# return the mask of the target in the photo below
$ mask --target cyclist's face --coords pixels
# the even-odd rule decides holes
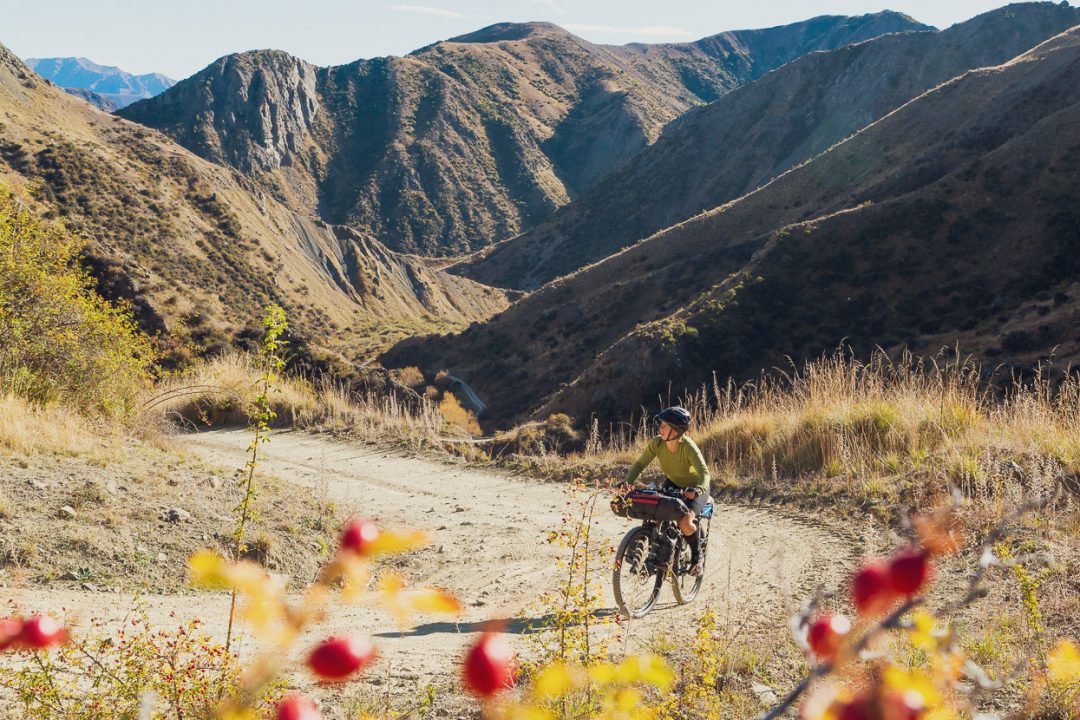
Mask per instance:
[[[665,422],[660,421],[659,432],[661,438],[666,441],[670,441],[678,438],[679,434],[677,430]]]

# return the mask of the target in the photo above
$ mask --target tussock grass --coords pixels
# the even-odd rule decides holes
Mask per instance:
[[[452,430],[435,403],[422,396],[406,401],[393,394],[374,390],[352,391],[334,382],[287,375],[276,379],[270,403],[275,415],[273,425],[345,433],[362,439],[404,441],[417,444],[436,441]],[[184,425],[245,425],[258,390],[255,383],[261,374],[253,356],[238,353],[225,355],[196,366],[190,371],[160,383],[143,403],[143,414],[150,420],[163,418]]]
[[[805,499],[841,496],[885,508],[898,501],[917,507],[942,499],[954,487],[970,498],[1001,504],[1049,497],[1060,490],[1077,491],[1080,474],[1080,378],[1070,373],[1053,381],[1044,370],[1002,392],[984,383],[978,366],[966,361],[921,361],[907,355],[896,363],[880,352],[864,363],[839,352],[809,363],[790,373],[775,372],[743,386],[712,384],[682,402],[694,415],[694,436],[714,472],[714,489],[763,491]],[[591,437],[587,451],[562,459],[562,468],[552,459],[529,460],[535,469],[548,474],[584,472],[586,468],[603,468],[616,474],[633,460],[650,428],[640,425],[606,440]]]
[[[0,447],[20,455],[31,455],[40,453],[82,455],[109,454],[117,447],[116,439],[102,432],[102,427],[66,406],[56,404],[43,406],[14,395],[0,395]]]

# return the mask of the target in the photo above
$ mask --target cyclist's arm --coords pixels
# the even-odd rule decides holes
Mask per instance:
[[[654,445],[654,441],[650,441],[645,448],[635,463],[630,467],[624,480],[624,484],[629,485],[633,485],[642,472],[652,461],[656,456],[656,451]]]

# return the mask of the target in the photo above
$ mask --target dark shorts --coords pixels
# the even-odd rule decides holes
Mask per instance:
[[[693,501],[688,500],[682,493],[683,489],[668,480],[663,487],[664,494],[674,495],[682,499],[688,509],[694,512],[695,516],[699,516],[704,509],[709,499],[707,493],[698,493]]]

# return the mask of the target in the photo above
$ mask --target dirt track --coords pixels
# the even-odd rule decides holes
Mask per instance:
[[[384,524],[430,530],[434,545],[410,557],[403,570],[414,585],[435,584],[453,591],[467,604],[461,619],[420,618],[418,627],[399,633],[389,616],[378,610],[350,607],[337,611],[319,633],[350,630],[375,634],[383,655],[376,673],[392,684],[422,682],[454,672],[454,662],[481,622],[494,618],[511,620],[510,630],[518,630],[539,613],[537,598],[557,585],[556,549],[545,542],[547,531],[558,526],[569,507],[563,486],[491,473],[296,432],[278,432],[263,449],[263,470],[296,484],[297,492],[319,493],[336,502],[343,511],[372,516]],[[706,584],[698,600],[684,607],[674,606],[670,588],[665,588],[654,613],[624,629],[630,651],[657,633],[674,627],[688,628],[705,603],[713,604],[725,619],[739,626],[781,622],[788,598],[803,598],[819,583],[834,584],[853,566],[854,550],[850,543],[823,529],[770,509],[719,505],[713,519]],[[127,606],[123,596],[29,589],[15,593],[26,607],[65,607],[78,609],[80,615],[120,613]],[[187,436],[183,443],[212,465],[228,468],[242,467],[249,434],[237,431],[220,431]],[[146,597],[156,618],[166,622],[169,613],[203,618],[214,632],[214,619],[226,617],[227,599],[221,595],[200,595]],[[598,517],[598,531],[614,546],[632,524],[605,511]],[[606,600],[609,609],[615,606],[609,587]]]

